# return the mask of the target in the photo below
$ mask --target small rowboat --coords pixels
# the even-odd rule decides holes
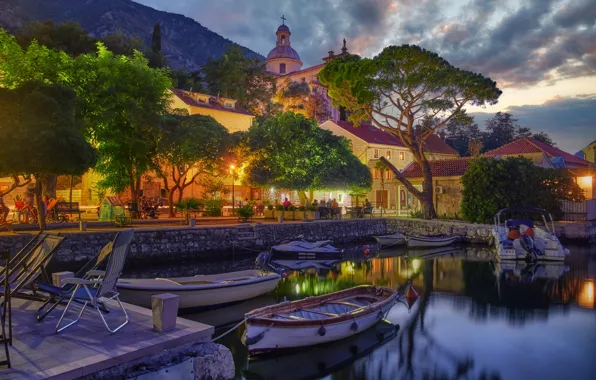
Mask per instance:
[[[333,259],[341,259],[343,256],[343,249],[332,246],[329,240],[310,242],[303,240],[295,240],[282,243],[278,245],[272,246],[271,251],[274,258],[278,259],[282,258],[287,259],[310,260]]]
[[[397,300],[398,295],[396,291],[386,287],[360,286],[354,288],[316,297],[312,297],[292,302],[286,302],[254,310],[246,314],[245,321],[246,327],[244,341],[251,355],[277,350],[311,346],[335,341],[349,337],[365,330],[382,320]]]
[[[260,296],[274,290],[281,278],[280,274],[258,270],[247,270],[213,275],[200,275],[189,277],[176,278],[132,279],[121,278],[118,282],[117,286],[122,301],[137,305],[142,307],[151,308],[151,296],[164,293],[175,294],[179,296],[179,308],[186,312],[199,309],[217,307],[242,301]]]
[[[380,236],[374,236],[374,237],[380,245],[382,248],[386,248],[396,246],[402,245],[406,243],[406,239],[404,235],[402,234],[397,233],[393,234]]]
[[[440,235],[438,236],[408,236],[407,241],[407,245],[411,248],[434,247],[442,247],[447,246],[459,241],[459,236],[446,236]]]

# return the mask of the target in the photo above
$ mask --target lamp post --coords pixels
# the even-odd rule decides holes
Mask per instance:
[[[230,165],[230,169],[232,177],[232,213],[234,216],[235,212],[235,172],[234,174],[235,165]]]

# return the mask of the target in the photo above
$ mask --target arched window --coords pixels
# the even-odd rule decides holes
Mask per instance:
[[[286,72],[286,65],[285,63],[281,63],[280,66],[280,71],[279,69],[280,74],[285,74]]]
[[[286,38],[287,37],[283,36],[281,38],[281,44],[284,45],[286,44]]]

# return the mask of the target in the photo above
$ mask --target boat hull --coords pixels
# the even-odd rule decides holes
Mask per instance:
[[[324,319],[283,321],[261,318],[252,314],[260,311],[254,311],[246,315],[245,323],[246,327],[245,334],[245,341],[250,355],[256,355],[278,350],[285,350],[329,343],[350,337],[368,329],[383,319],[395,303],[397,298],[397,292],[387,288],[380,288],[390,294],[387,298],[348,314],[340,314],[336,317]],[[333,294],[302,300],[312,304],[323,303],[335,295]],[[290,309],[300,307],[301,301],[296,301],[292,303],[281,304],[276,306]],[[336,293],[335,294],[347,294],[355,289]]]
[[[441,237],[430,237],[408,236],[407,243],[408,247],[413,248],[426,248],[443,247],[448,246],[453,244],[459,240],[459,236]]]
[[[530,257],[539,261],[550,261],[559,262],[564,261],[569,252],[564,249],[558,238],[536,228],[536,234],[542,236],[535,236],[535,242],[538,249],[542,254]],[[518,238],[512,242],[507,239],[504,229],[499,229],[493,228],[492,232],[496,253],[500,260],[528,260],[528,254],[521,245]]]
[[[179,286],[172,286],[166,283],[161,286],[156,286],[148,287],[145,281],[133,279],[121,279],[118,283],[118,290],[122,301],[147,308],[151,308],[151,297],[158,294],[167,293],[174,294],[179,296],[179,309],[184,312],[195,311],[228,305],[257,297],[275,290],[281,277],[277,274],[271,273],[265,276],[259,277],[251,281],[234,283],[193,289],[189,287]]]
[[[283,251],[277,250],[273,248],[271,251],[274,259],[299,260],[339,260],[343,258],[343,250],[331,251],[318,250],[290,251]]]
[[[389,247],[398,246],[406,244],[406,240],[404,235],[398,234],[393,234],[391,235],[375,236],[375,238],[379,244],[383,247]]]

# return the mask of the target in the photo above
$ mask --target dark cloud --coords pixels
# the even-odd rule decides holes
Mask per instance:
[[[558,143],[559,148],[574,154],[590,142],[596,140],[596,93],[594,94],[582,94],[575,97],[557,97],[539,105],[512,106],[506,110],[519,120],[519,124],[525,127],[529,127],[536,132],[545,131]],[[472,113],[477,123],[482,126],[487,119],[494,115],[487,113]]]

